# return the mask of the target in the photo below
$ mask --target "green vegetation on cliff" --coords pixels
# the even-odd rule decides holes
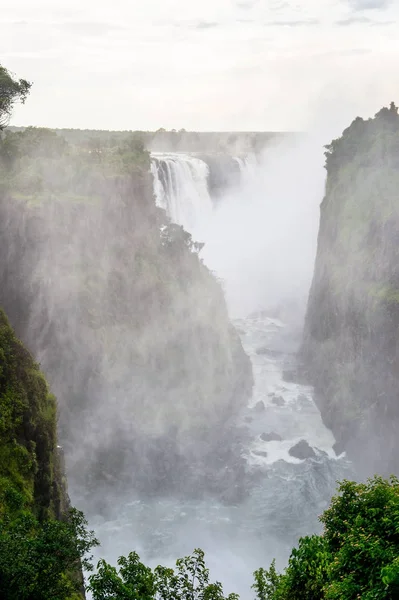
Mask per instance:
[[[56,400],[49,392],[46,381],[29,353],[15,336],[3,312],[0,309],[0,515],[6,512],[8,499],[12,503],[17,496],[21,502],[32,509],[40,519],[60,514],[62,483],[58,478],[59,472],[56,442]]]
[[[397,432],[399,420],[399,381],[397,363],[399,352],[399,154],[399,117],[397,107],[392,102],[390,107],[381,109],[372,119],[364,120],[357,117],[341,136],[326,147],[326,165],[327,173],[326,194],[321,206],[321,215],[315,271],[309,298],[302,353],[305,369],[316,390],[316,399],[325,421],[361,469],[369,475],[375,472],[390,473],[399,470]]]
[[[92,533],[86,530],[86,523],[82,514],[75,510],[69,509],[69,505],[59,452],[56,443],[56,400],[49,392],[47,383],[30,354],[14,334],[3,312],[0,309],[0,597],[5,600],[67,600],[80,597],[81,586],[80,565],[91,567],[85,556],[96,542]]]

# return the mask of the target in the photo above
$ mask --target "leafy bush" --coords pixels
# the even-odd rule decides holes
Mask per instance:
[[[274,560],[268,571],[262,568],[254,572],[255,583],[252,587],[258,600],[397,600],[399,596],[399,480],[395,477],[385,480],[377,476],[365,483],[343,481],[339,486],[339,494],[333,498],[330,506],[320,518],[325,528],[321,535],[302,538],[297,548],[293,549],[286,569],[281,575],[277,572]],[[95,600],[225,600],[221,583],[210,584],[202,550],[196,549],[193,555],[177,561],[175,570],[159,566],[153,571],[141,563],[136,553],[131,553],[127,558],[121,557],[118,562],[119,571],[104,561],[99,561],[97,573],[90,576],[89,588]],[[231,594],[226,598],[237,600],[237,595]]]
[[[237,594],[230,594],[225,598],[221,582],[209,583],[209,570],[205,567],[204,552],[200,549],[196,549],[192,555],[176,561],[176,570],[159,566],[153,570],[141,563],[138,555],[134,552],[127,557],[120,557],[118,561],[119,571],[103,560],[98,563],[98,572],[90,576],[90,584],[88,588],[92,594],[94,600],[226,600],[238,600]]]
[[[394,600],[399,598],[399,480],[395,477],[385,480],[377,476],[365,483],[357,483],[343,480],[339,487],[339,495],[333,498],[330,506],[320,518],[325,527],[322,535],[304,538],[300,540],[298,548],[293,550],[284,574],[278,576],[273,568],[268,572],[258,572],[256,589],[260,600],[377,600]]]
[[[93,533],[86,529],[87,524],[82,513],[72,509],[66,520],[61,521],[51,520],[41,523],[30,513],[26,512],[13,519],[9,516],[4,517],[0,523],[0,599],[5,600],[66,600],[80,590],[82,582],[77,575],[81,564],[87,570],[92,569],[89,554],[91,548],[98,543]]]

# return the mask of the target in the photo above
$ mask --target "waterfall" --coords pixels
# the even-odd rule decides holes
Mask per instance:
[[[165,210],[172,221],[181,225],[191,233],[195,232],[211,215],[213,207],[208,187],[209,167],[204,161],[192,156],[180,153],[152,153],[151,170],[154,180],[154,192],[157,205]]]
[[[257,158],[255,154],[249,154],[243,157],[237,156],[233,157],[233,160],[237,163],[240,174],[240,183],[243,184],[247,183],[250,179],[254,177],[256,172],[256,167],[258,166],[258,162]]]

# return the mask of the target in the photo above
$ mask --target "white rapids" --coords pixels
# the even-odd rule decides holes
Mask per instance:
[[[90,520],[103,544],[99,554],[114,564],[119,555],[135,550],[151,565],[163,564],[172,566],[176,558],[190,554],[195,547],[202,547],[206,553],[206,561],[212,576],[224,584],[226,591],[239,592],[243,600],[251,598],[250,589],[253,571],[260,566],[267,567],[275,556],[279,567],[285,565],[291,549],[302,535],[309,535],[320,530],[318,517],[328,505],[335,490],[337,480],[351,477],[351,467],[344,456],[337,457],[333,449],[334,437],[322,422],[319,411],[313,401],[311,388],[299,384],[284,382],[283,371],[292,366],[296,345],[289,328],[276,319],[260,314],[235,321],[244,346],[252,361],[255,381],[253,398],[237,418],[236,424],[246,429],[243,454],[253,482],[244,501],[236,505],[227,505],[213,498],[199,500],[176,498],[137,499],[133,496],[119,506],[114,518],[98,517]],[[291,456],[288,451],[302,438],[314,449],[315,457],[301,460]],[[280,435],[283,441],[263,442],[259,435],[272,431]],[[266,407],[260,413],[254,408],[260,400]],[[272,400],[280,397],[281,407]]]

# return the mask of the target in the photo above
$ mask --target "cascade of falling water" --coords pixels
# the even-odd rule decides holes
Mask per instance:
[[[189,155],[178,153],[154,153],[152,156],[151,169],[154,179],[154,192],[157,205],[166,210],[171,220],[183,226],[192,233],[197,232],[201,226],[211,215],[213,209],[212,200],[209,193],[208,186],[209,167],[203,160]]]

